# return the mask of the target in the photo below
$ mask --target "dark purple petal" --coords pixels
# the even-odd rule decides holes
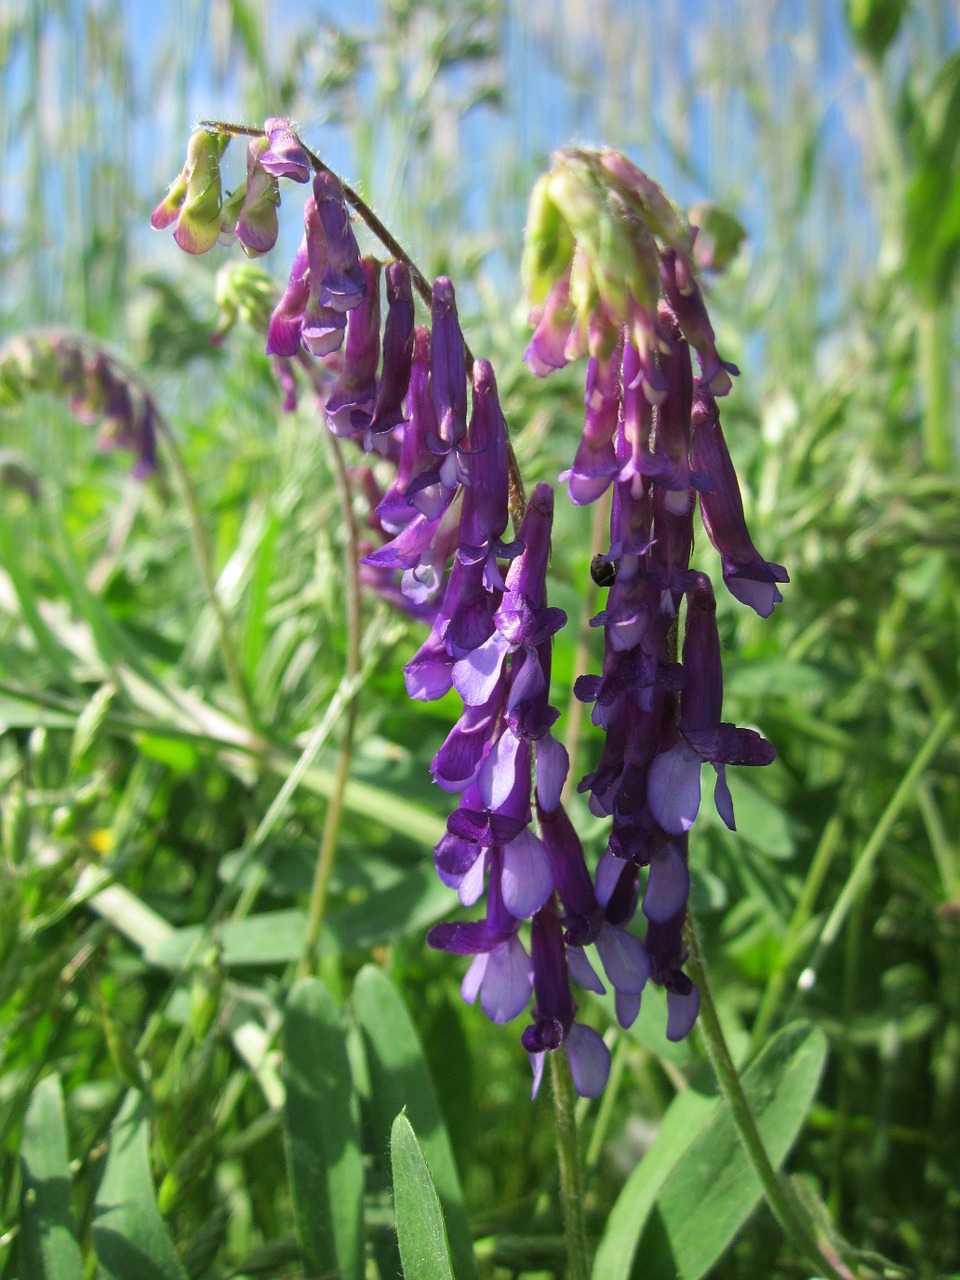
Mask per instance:
[[[701,515],[710,540],[721,556],[724,581],[735,598],[750,606],[762,617],[768,617],[782,597],[776,585],[790,580],[783,566],[764,561],[754,546],[747,529],[738,481],[722,432],[718,410],[713,395],[699,387],[693,409],[694,432],[691,458],[695,470],[713,480],[713,490],[700,495]]]
[[[380,325],[379,264],[374,258],[365,256],[361,261],[365,284],[363,301],[349,313],[341,372],[326,402],[327,427],[337,436],[344,437],[357,434],[369,425],[375,402],[377,389],[376,378],[380,354]]]
[[[316,211],[315,235],[322,238],[325,248],[325,263],[320,279],[312,278],[311,289],[318,297],[320,305],[343,313],[362,303],[366,289],[366,283],[360,260],[359,251],[339,180],[330,170],[322,170],[314,176],[313,187]]]
[[[404,420],[402,405],[409,388],[414,347],[414,323],[415,317],[409,268],[401,261],[393,261],[386,268],[386,288],[388,307],[383,343],[383,365],[370,430],[377,433],[389,430]]]
[[[431,384],[438,425],[438,439],[447,450],[458,446],[466,434],[467,421],[466,368],[464,341],[458,318],[454,288],[448,277],[442,276],[436,279],[433,289],[431,344]]]

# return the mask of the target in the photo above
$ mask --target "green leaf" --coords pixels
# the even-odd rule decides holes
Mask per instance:
[[[106,1166],[96,1197],[92,1227],[94,1245],[104,1280],[128,1280],[135,1275],[138,1280],[187,1280],[187,1275],[158,1207],[149,1163],[149,1127],[146,1105],[141,1094],[130,1089],[111,1128]]]
[[[393,1119],[405,1109],[416,1132],[443,1208],[454,1271],[459,1280],[476,1276],[476,1264],[455,1160],[419,1038],[398,992],[381,969],[369,965],[359,972],[354,989],[353,1002],[365,1042],[371,1087],[375,1150],[386,1153]]]
[[[681,1280],[699,1280],[719,1258],[762,1198],[761,1184],[741,1144],[728,1105],[722,1103],[667,1177],[637,1251],[647,1280],[677,1276]],[[784,1028],[774,1037],[743,1075],[743,1088],[773,1167],[779,1168],[798,1135],[817,1090],[827,1051],[826,1039],[820,1028],[800,1021]],[[595,1280],[607,1280],[605,1273],[595,1272]]]
[[[52,1075],[39,1082],[33,1091],[25,1117],[20,1156],[22,1183],[20,1207],[20,1257],[23,1280],[83,1280],[82,1256],[74,1235],[70,1196],[70,1176],[63,1102],[59,1077]]]
[[[397,1230],[404,1275],[408,1280],[453,1280],[449,1248],[440,1202],[427,1165],[413,1130],[405,1115],[401,1113],[394,1120],[391,1131],[391,1157]]]
[[[363,1272],[363,1170],[359,1139],[359,1104],[354,1091],[340,1011],[327,989],[317,979],[307,978],[296,984],[287,1002],[284,1025],[285,1134],[299,1242],[308,1274],[339,1276],[341,1280],[358,1280]]]
[[[675,1096],[664,1116],[655,1140],[627,1180],[611,1211],[595,1257],[592,1275],[594,1280],[629,1280],[638,1243],[647,1219],[666,1180],[683,1154],[699,1134],[717,1103],[716,1097],[708,1097],[692,1089],[687,1089]]]
[[[426,865],[398,876],[396,880],[358,902],[329,912],[319,943],[321,956],[368,948],[425,928],[439,920],[450,908],[449,891],[438,881],[432,865]],[[227,922],[213,929],[211,936],[223,949],[222,962],[226,967],[280,964],[298,960],[303,950],[306,924],[305,912],[298,910],[278,910]],[[190,926],[175,930],[144,950],[144,957],[149,963],[168,968],[179,968],[196,945],[202,926]]]

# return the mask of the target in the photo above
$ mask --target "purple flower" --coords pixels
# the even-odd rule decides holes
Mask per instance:
[[[461,991],[465,1001],[472,1004],[479,994],[481,1006],[488,1017],[496,1023],[504,1023],[518,1016],[528,1004],[533,987],[533,970],[531,960],[518,936],[520,921],[507,910],[502,896],[503,850],[493,846],[490,855],[490,885],[488,893],[486,918],[482,921],[438,925],[430,930],[426,940],[432,948],[475,957],[463,981]]]
[[[473,369],[473,411],[470,424],[469,441],[470,449],[466,467],[469,481],[465,488],[460,524],[458,558],[465,564],[482,563],[484,584],[488,590],[503,590],[503,581],[496,558],[511,558],[519,554],[523,542],[503,543],[502,537],[508,522],[508,492],[509,484],[506,424],[499,403],[493,369],[486,360],[476,360]]]
[[[326,401],[325,409],[328,427],[336,435],[342,437],[356,435],[369,426],[375,404],[377,388],[376,377],[380,355],[380,304],[379,285],[380,265],[373,257],[363,257],[360,264],[365,278],[363,301],[349,312],[343,361],[340,374]]]
[[[458,317],[454,288],[448,277],[442,276],[436,279],[433,288],[431,344],[431,383],[438,424],[438,439],[429,445],[436,453],[448,453],[456,449],[466,434],[467,416],[465,347]]]
[[[697,816],[700,800],[700,763],[711,762],[717,773],[715,800],[719,814],[730,830],[735,830],[732,802],[724,773],[727,764],[764,765],[774,761],[776,753],[771,744],[755,731],[721,722],[723,690],[720,648],[712,587],[706,575],[699,574],[689,595],[683,651],[684,685],[680,695],[680,741],[658,755],[649,768],[648,795],[651,811],[664,830],[676,834],[688,831]]]
[[[310,276],[306,233],[293,261],[287,286],[270,317],[266,350],[266,354],[284,357],[294,357],[300,350],[303,318],[309,295]]]
[[[575,1088],[582,1097],[597,1097],[602,1093],[609,1075],[610,1063],[609,1051],[598,1033],[591,1028],[575,1022],[576,1006],[570,991],[566,950],[559,920],[549,904],[534,916],[531,926],[531,948],[535,1001],[532,1024],[524,1030],[520,1040],[530,1056],[534,1072],[534,1097],[538,1091],[546,1054],[565,1046]]]
[[[316,248],[316,261],[320,260],[320,244],[323,243],[321,279],[312,283],[312,288],[318,291],[319,304],[343,313],[359,305],[365,296],[367,285],[361,264],[359,251],[339,180],[330,170],[322,169],[314,176],[313,191],[317,214],[315,228]]]
[[[394,428],[405,420],[402,405],[409,388],[414,347],[414,308],[409,268],[403,262],[393,261],[386,268],[386,286],[388,309],[383,342],[383,365],[372,419],[369,425],[370,431],[380,433]]]
[[[262,158],[269,145],[265,136],[250,140],[247,153],[247,178],[241,206],[235,226],[235,234],[247,256],[260,256],[274,247],[278,236],[279,226],[277,210],[280,203],[278,179],[263,167]]]
[[[266,172],[276,177],[287,177],[297,182],[304,183],[309,181],[311,169],[306,153],[289,120],[282,118],[269,118],[264,123],[264,133],[267,137],[268,147],[261,153],[260,162]]]
[[[752,543],[745,521],[742,500],[736,474],[722,433],[716,401],[709,391],[700,385],[694,402],[692,459],[694,467],[712,480],[712,490],[701,493],[700,503],[702,519],[710,540],[721,556],[723,578],[728,589],[734,597],[753,608],[762,617],[768,617],[783,598],[776,584],[788,582],[789,578],[784,566],[764,561]]]
[[[675,252],[669,248],[660,255],[660,274],[664,293],[686,341],[697,351],[701,372],[701,380],[714,396],[724,396],[732,387],[731,375],[738,376],[739,370],[735,364],[721,360],[717,352],[714,331],[705,307],[701,293],[689,270],[689,264],[682,265]]]

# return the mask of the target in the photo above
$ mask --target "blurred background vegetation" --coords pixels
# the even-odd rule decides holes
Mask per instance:
[[[106,1133],[126,1084],[149,1091],[159,1198],[190,1276],[293,1273],[272,1043],[303,935],[304,907],[330,788],[343,701],[343,528],[324,431],[310,403],[285,416],[259,336],[241,326],[215,347],[215,277],[226,251],[188,261],[147,225],[197,119],[292,115],[312,147],[364,193],[426,273],[453,276],[470,347],[493,360],[527,482],[554,478],[570,459],[582,417],[578,370],[538,384],[521,363],[528,333],[517,272],[527,192],[552,147],[574,139],[622,147],[683,204],[714,201],[742,221],[748,237],[728,271],[708,283],[721,352],[744,370],[723,410],[757,546],[792,574],[785,602],[766,624],[721,601],[729,719],[758,725],[779,747],[778,764],[737,787],[738,836],[707,823],[693,842],[694,897],[728,1034],[742,1057],[793,1016],[813,1018],[828,1034],[831,1056],[817,1103],[792,1162],[850,1240],[925,1278],[960,1270],[960,733],[957,728],[960,589],[956,306],[960,239],[960,25],[950,0],[836,2],[561,0],[258,5],[228,0],[161,5],[32,1],[0,5],[0,340],[35,326],[63,325],[106,342],[146,379],[180,443],[200,514],[199,530],[170,476],[138,485],[54,396],[5,405],[0,453],[0,771],[3,813],[0,913],[0,1277],[17,1276],[18,1162],[24,1112],[37,1080],[52,1067],[64,1080],[77,1221],[88,1229]],[[549,1271],[555,1222],[547,1099],[530,1104],[528,1066],[514,1035],[459,1004],[457,961],[424,951],[425,927],[451,910],[429,858],[445,812],[426,769],[455,712],[406,702],[398,669],[419,642],[416,626],[368,600],[358,749],[324,935],[322,977],[340,998],[372,950],[402,990],[425,1045],[489,1276]],[[674,1094],[699,1066],[696,1045],[667,1053],[659,1026],[617,1037],[615,1081],[603,1103],[584,1108],[590,1221],[597,1232]],[[572,618],[555,654],[556,703],[566,709],[579,663],[599,669],[595,634],[576,652],[588,594],[592,515],[559,502],[554,598]],[[714,1269],[719,1276],[791,1274],[764,1209]],[[196,555],[202,532],[252,712],[226,681],[217,615]],[[288,193],[270,269],[283,281],[300,233],[297,199]],[[574,817],[595,853],[604,835],[582,806]],[[598,750],[588,726],[579,748],[581,773]]]

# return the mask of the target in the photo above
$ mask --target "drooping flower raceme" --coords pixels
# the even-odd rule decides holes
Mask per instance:
[[[736,366],[722,359],[692,266],[693,232],[655,184],[618,152],[561,152],[538,184],[528,225],[525,270],[534,308],[527,362],[538,377],[588,352],[584,430],[572,467],[563,476],[574,504],[592,503],[613,485],[609,548],[597,557],[609,592],[606,606],[592,622],[605,630],[602,674],[580,677],[574,688],[606,735],[602,758],[580,783],[595,814],[611,818],[608,853],[598,872],[598,887],[618,875],[608,905],[639,868],[650,868],[640,908],[647,920],[645,951],[651,980],[667,989],[669,1038],[681,1038],[695,1022],[699,1000],[682,967],[686,952],[682,937],[689,883],[687,835],[699,810],[701,765],[708,762],[716,770],[715,803],[721,818],[733,830],[735,817],[725,772],[728,764],[762,765],[774,760],[775,750],[759,733],[722,722],[722,676],[713,591],[707,576],[690,569],[697,499],[707,534],[721,555],[724,581],[736,598],[767,617],[779,599],[786,571],[759,556],[746,529],[740,491],[720,427],[717,397],[728,393]],[[683,655],[676,654],[677,622],[686,603]],[[694,377],[691,349],[700,368]]]
[[[712,586],[690,563],[697,504],[731,594],[766,617],[779,600],[785,569],[762,559],[751,541],[716,405],[738,370],[722,357],[693,269],[695,233],[655,183],[618,152],[563,151],[533,190],[524,262],[535,327],[526,358],[537,377],[587,355],[584,431],[563,480],[574,505],[592,503],[612,487],[609,547],[595,557],[591,572],[610,594],[592,624],[605,632],[602,668],[574,685],[606,736],[602,756],[579,784],[596,816],[610,820],[607,849],[593,875],[561,798],[569,758],[553,732],[558,714],[550,700],[552,642],[566,615],[546,602],[554,497],[551,486],[539,484],[510,539],[508,434],[491,365],[467,356],[452,282],[441,275],[432,286],[430,326],[416,327],[410,271],[401,261],[386,265],[386,318],[381,340],[380,263],[360,256],[340,181],[308,154],[287,120],[274,118],[248,146],[246,185],[222,205],[218,166],[226,135],[207,131],[193,136],[185,169],[154,216],[154,226],[176,224],[177,241],[193,253],[210,248],[213,227],[255,254],[272,244],[280,178],[313,183],[304,209],[304,236],[267,327],[267,351],[276,359],[289,403],[295,364],[309,368],[331,431],[371,455],[357,475],[371,503],[368,532],[380,542],[363,556],[362,580],[431,627],[403,671],[411,698],[432,701],[455,689],[463,708],[430,766],[437,786],[460,799],[433,854],[438,874],[480,918],[437,925],[429,933],[430,946],[472,958],[461,991],[496,1023],[511,1021],[534,1003],[521,1039],[532,1060],[535,1093],[547,1052],[565,1049],[578,1092],[596,1097],[609,1072],[609,1053],[600,1035],[581,1019],[572,986],[598,993],[611,986],[621,1026],[634,1022],[648,980],[666,989],[668,1038],[685,1037],[696,1021],[700,997],[684,969],[689,830],[698,814],[702,764],[715,770],[714,802],[723,821],[735,825],[726,767],[769,763],[775,751],[759,733],[722,721],[722,669]],[[382,487],[374,472],[392,462],[393,478]],[[633,928],[638,910],[647,923],[642,941]],[[675,638],[684,619],[682,654]]]

